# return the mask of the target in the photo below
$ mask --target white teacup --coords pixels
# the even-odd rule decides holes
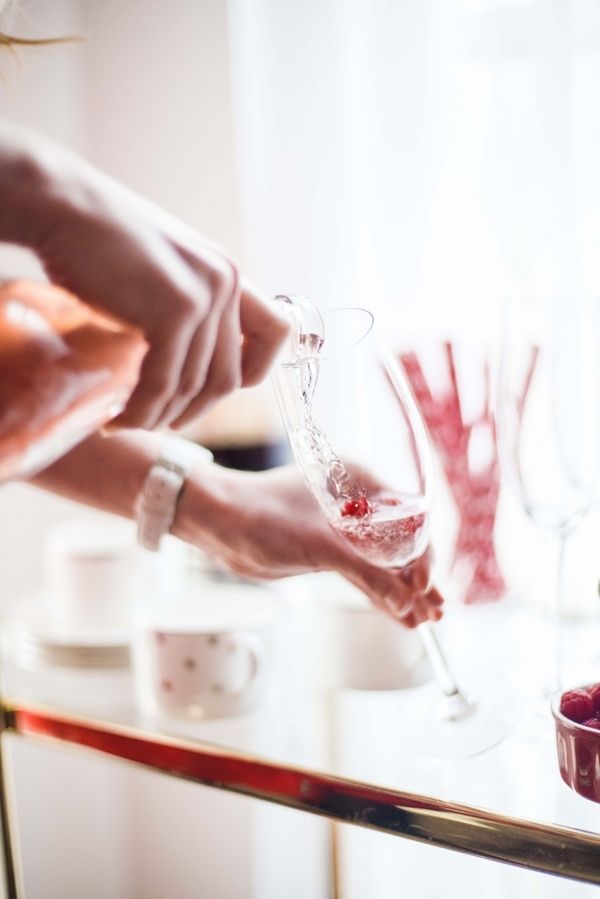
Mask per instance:
[[[322,675],[329,686],[345,689],[371,691],[396,690],[415,686],[426,681],[431,675],[420,636],[414,631],[404,628],[371,605],[364,595],[336,575],[321,575],[317,591],[320,602],[317,611],[320,631]]]
[[[133,653],[137,696],[145,712],[189,719],[219,718],[239,715],[253,708],[262,698],[268,679],[272,627],[279,613],[279,605],[260,588],[199,582],[208,595],[188,591],[184,599],[162,605],[160,614],[150,614],[145,621],[138,621],[134,630]]]
[[[131,523],[107,516],[99,516],[65,521],[56,525],[50,530],[45,541],[44,554],[44,566],[45,580],[50,598],[48,609],[56,623],[61,625],[65,632],[102,634],[127,631],[133,600],[140,587],[144,561],[135,538],[135,529]]]

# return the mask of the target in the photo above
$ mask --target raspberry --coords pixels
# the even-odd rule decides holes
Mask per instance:
[[[341,511],[341,516],[348,516],[358,518],[363,518],[372,513],[372,508],[366,497],[360,497],[359,499],[347,501]]]
[[[581,722],[583,726],[592,728],[596,730],[600,730],[600,718],[596,717],[592,717]]]
[[[560,709],[561,713],[574,722],[580,723],[587,719],[593,718],[594,714],[594,707],[590,696],[587,691],[579,689],[566,692],[561,698]]]
[[[588,694],[591,698],[594,709],[595,714],[598,715],[600,714],[600,683],[598,683],[587,689]]]

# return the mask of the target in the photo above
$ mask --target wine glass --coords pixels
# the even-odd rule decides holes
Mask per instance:
[[[322,314],[306,299],[280,296],[276,298],[291,323],[290,336],[274,375],[277,396],[297,464],[330,525],[366,559],[384,568],[402,568],[422,555],[427,547],[432,474],[429,446],[423,423],[409,388],[394,357],[377,336],[371,312],[356,308],[335,309]],[[448,757],[476,755],[503,740],[515,718],[515,707],[501,680],[494,684],[479,682],[480,695],[464,694],[449,668],[433,625],[428,621],[417,627],[432,666],[437,686],[429,702],[418,696],[411,710],[411,744],[421,752]]]
[[[499,368],[496,419],[501,465],[524,510],[534,523],[557,538],[557,571],[554,601],[550,614],[554,657],[551,671],[547,673],[546,694],[551,695],[561,687],[563,663],[563,626],[565,587],[565,557],[568,541],[590,508],[596,494],[600,464],[600,301],[592,298],[576,298],[567,303],[557,298],[513,298],[507,303]]]

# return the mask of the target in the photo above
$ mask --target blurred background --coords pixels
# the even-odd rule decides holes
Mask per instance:
[[[600,294],[600,262],[596,247],[600,223],[600,125],[594,112],[600,84],[600,6],[591,0],[425,0],[421,2],[305,0],[178,0],[167,9],[157,0],[94,3],[83,0],[25,0],[8,8],[7,27],[28,36],[80,35],[76,44],[26,50],[3,59],[0,113],[65,143],[117,178],[161,204],[223,246],[267,296],[282,292],[306,294],[323,306],[368,305],[398,351],[411,338],[498,340],[503,299],[520,294],[557,294],[566,304],[583,293]],[[269,386],[236,395],[200,424],[193,435],[237,464],[266,465],[284,461],[285,449]],[[40,579],[37,543],[49,522],[63,514],[64,504],[22,487],[9,487],[2,498],[3,591],[27,588]],[[522,562],[534,555],[536,576],[524,589],[543,594],[552,589],[555,565],[544,535],[530,525],[508,492],[498,500],[496,550],[516,586],[528,578]],[[582,603],[594,603],[597,571],[586,566],[595,545],[596,521],[592,514],[568,548]],[[438,512],[433,518],[439,564],[448,568],[457,517],[443,476],[438,478]],[[0,259],[5,275],[33,270],[24,253],[2,247]],[[481,378],[481,361],[467,355],[460,392]]]
[[[596,112],[600,86],[600,4],[592,0],[170,0],[22,0],[6,13],[4,30],[27,37],[81,35],[79,43],[5,53],[0,61],[0,114],[66,144],[115,177],[160,204],[222,245],[267,296],[283,291],[308,295],[324,306],[365,305],[373,310],[398,351],[409,334],[449,338],[459,333],[497,339],[503,298],[514,294],[600,294],[600,119]],[[161,836],[144,818],[143,788],[109,766],[82,760],[81,778],[94,780],[107,836],[100,849],[98,890],[85,896],[165,896],[188,896],[173,886],[173,868],[144,881],[131,874],[131,861],[159,847]],[[0,509],[1,602],[40,583],[42,541],[50,526],[73,513],[73,506],[22,486],[3,487]],[[280,425],[268,386],[226,401],[197,428],[194,437],[220,451],[254,449],[266,464],[283,459]],[[514,500],[501,494],[495,547],[509,588],[541,596],[552,590],[554,547],[526,519]],[[587,611],[596,607],[598,513],[593,511],[570,544],[568,561],[576,609]],[[447,565],[458,518],[442,477],[434,526],[440,566]],[[55,896],[41,885],[52,867],[44,829],[30,837],[40,860],[30,896]],[[4,276],[37,273],[35,261],[17,248],[1,247],[0,270]],[[131,850],[131,820],[148,831]],[[214,896],[246,895],[223,883]],[[61,899],[79,895],[75,874],[71,893],[64,888]],[[74,809],[73,833],[82,825]],[[88,838],[100,839],[91,823]]]

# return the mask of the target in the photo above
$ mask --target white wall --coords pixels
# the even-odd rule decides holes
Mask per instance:
[[[166,5],[162,0],[103,0],[80,0],[86,37],[85,58],[86,102],[89,112],[86,123],[88,156],[99,166],[174,212],[237,256],[239,248],[239,220],[229,82],[229,64],[226,15],[227,3],[222,0],[180,0]]]

